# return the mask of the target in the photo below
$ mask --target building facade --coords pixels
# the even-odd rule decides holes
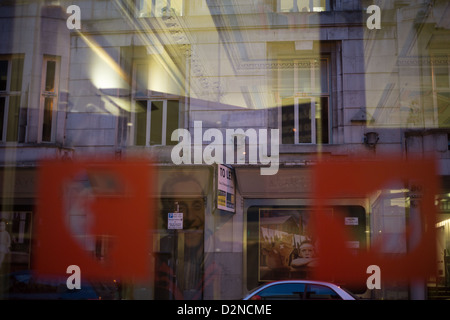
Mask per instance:
[[[38,163],[44,158],[73,159],[108,156],[118,160],[142,154],[157,165],[159,177],[154,197],[159,207],[151,214],[157,225],[153,231],[153,280],[146,283],[124,283],[123,296],[132,299],[238,299],[262,282],[290,278],[310,278],[309,269],[294,268],[293,261],[305,242],[315,242],[309,226],[314,187],[311,171],[319,160],[381,159],[394,154],[404,159],[432,156],[437,158],[442,189],[436,197],[438,246],[437,277],[419,283],[384,283],[381,290],[357,289],[360,295],[386,299],[427,298],[427,287],[449,286],[448,253],[450,244],[448,212],[449,141],[448,112],[450,34],[448,13],[450,9],[447,1],[271,0],[168,0],[60,1],[0,1],[0,103],[3,120],[0,135],[2,217],[15,240],[2,271],[32,268],[32,224],[37,203],[36,190]],[[404,254],[413,249],[404,232],[410,221],[410,190],[397,186],[379,190],[376,196],[338,198],[332,202],[330,213],[342,212],[352,236],[349,245],[356,250],[368,250],[382,233],[388,241],[382,252],[388,255]],[[183,230],[169,229],[167,213],[183,212]],[[170,269],[164,281],[158,279],[162,266]],[[222,177],[228,177],[227,191],[221,188]],[[77,235],[77,223],[71,229]]]

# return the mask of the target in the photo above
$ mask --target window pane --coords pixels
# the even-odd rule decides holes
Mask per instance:
[[[44,107],[43,127],[42,136],[42,141],[51,141],[52,120],[53,107],[54,99],[52,98],[45,98]]]
[[[448,92],[438,92],[436,96],[437,97],[438,115],[439,127],[448,127],[450,124],[450,93]]]
[[[6,99],[5,97],[0,97],[0,140],[3,140],[3,136],[4,120],[5,107]]]
[[[10,96],[9,101],[8,117],[6,141],[17,141],[18,137],[18,123],[20,107],[20,96]]]
[[[341,300],[340,296],[333,290],[332,289],[325,286],[317,285],[308,285],[306,296],[307,299],[336,299]]]
[[[292,284],[283,284],[275,285],[271,286],[264,290],[257,294],[264,300],[296,300],[303,299],[303,296],[305,288],[305,284],[296,284],[290,283]]]
[[[294,9],[297,7],[296,2],[296,0],[278,0],[280,4],[280,12],[294,12],[299,10]]]
[[[45,90],[45,91],[50,92],[54,92],[55,87],[55,79],[56,65],[56,61],[47,61],[46,73]]]
[[[0,60],[0,91],[5,91],[7,88],[7,79],[8,65],[8,61],[6,60]]]
[[[161,145],[162,143],[162,139],[163,105],[163,101],[152,101],[151,104],[151,114],[150,137],[150,145]]]
[[[147,112],[147,102],[146,100],[142,100],[140,101],[136,101],[136,110],[135,119],[136,117],[135,126],[135,144],[138,145],[144,146],[146,144],[146,140]]]
[[[146,0],[135,0],[136,2],[136,8],[138,16],[139,17],[148,17],[150,12],[150,10],[146,6],[151,7],[151,2]],[[149,5],[146,4],[149,3]]]
[[[323,59],[322,58],[320,65],[320,81],[321,87],[320,89],[322,93],[329,93],[328,78],[328,65],[327,60]]]
[[[146,64],[140,64],[136,65],[136,96],[142,97],[147,96],[148,84],[148,65]]]
[[[173,13],[177,16],[182,16],[183,14],[183,4],[184,0],[171,0],[171,8]]]
[[[294,94],[294,70],[292,69],[288,69],[286,70],[282,70],[280,73],[281,79],[280,84],[281,88],[279,90],[280,94],[282,97],[286,97],[293,96]]]
[[[164,15],[168,15],[170,11],[170,9],[167,3],[167,0],[154,0],[155,2],[154,10],[153,13],[155,17],[160,17]]]
[[[303,92],[310,93],[311,91],[311,70],[310,68],[304,69],[306,68],[301,68],[298,73],[299,77],[298,78],[298,90],[299,92]]]
[[[444,67],[439,67],[435,68],[436,87],[439,88],[449,88],[450,84],[449,83],[449,73],[448,66],[442,66]]]
[[[283,99],[282,114],[282,144],[295,144],[295,126],[294,103],[293,99]]]
[[[316,138],[318,144],[329,144],[329,134],[328,111],[328,97],[322,97],[316,100],[316,114],[315,112],[316,118]]]
[[[311,116],[311,99],[299,99],[299,117],[298,121],[299,135],[299,143],[312,143],[312,139]]]
[[[21,91],[22,85],[23,64],[23,58],[16,58],[12,59],[11,82],[10,91]]]
[[[178,143],[178,141],[171,141],[171,136],[173,131],[179,128],[179,101],[174,100],[170,100],[168,101],[167,102],[167,116],[166,137],[166,145],[174,145]]]

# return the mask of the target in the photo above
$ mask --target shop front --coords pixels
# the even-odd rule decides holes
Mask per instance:
[[[205,241],[207,241],[205,222],[205,217],[211,214],[211,193],[209,192],[212,181],[211,172],[215,168],[206,166],[176,167],[169,167],[159,166],[158,171],[158,191],[155,216],[156,220],[156,227],[153,234],[154,281],[152,298],[159,300],[196,300],[203,299],[204,287],[207,280],[205,272],[208,268],[208,263],[205,253]]]
[[[0,222],[0,274],[5,274],[22,270],[27,270],[31,268],[33,223],[35,207],[35,200],[36,170],[33,168],[18,168],[12,167],[0,169],[0,179],[3,183],[0,186],[1,201]]]
[[[320,260],[320,239],[316,236],[312,221],[314,213],[313,204],[311,169],[306,167],[281,167],[277,175],[269,178],[259,175],[254,168],[236,168],[237,183],[244,198],[245,249],[244,260],[245,280],[243,284],[244,293],[263,283],[279,280],[298,279],[311,279],[320,280],[315,277],[314,270]],[[342,223],[342,227],[351,236],[346,245],[353,251],[365,251],[369,244],[368,233],[368,210],[365,199],[349,199],[336,199],[332,205],[326,208],[325,214],[331,217],[337,217]],[[365,284],[354,286],[355,292],[364,293],[366,289]]]

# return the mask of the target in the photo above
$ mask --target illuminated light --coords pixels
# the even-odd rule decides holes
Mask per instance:
[[[97,44],[94,40],[89,38],[81,32],[78,32],[79,35],[83,40],[96,55],[99,59],[93,63],[93,67],[91,70],[92,76],[92,80],[98,88],[120,88],[120,83],[124,84],[128,82],[128,78],[126,74],[122,69],[101,46]]]
[[[448,224],[450,224],[450,219],[446,219],[446,220],[441,221],[437,223],[436,222],[436,226],[437,228],[442,227]]]

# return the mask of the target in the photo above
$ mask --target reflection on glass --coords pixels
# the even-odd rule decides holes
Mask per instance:
[[[136,110],[135,115],[136,119],[134,127],[135,137],[135,144],[139,146],[143,146],[146,145],[147,120],[147,101],[145,100],[140,100],[136,101]]]
[[[45,141],[51,141],[52,125],[53,111],[53,107],[54,99],[52,98],[47,98],[46,96],[44,104],[44,116],[43,121],[42,140]]]
[[[8,65],[8,60],[0,60],[0,91],[6,91],[7,87],[7,83]]]
[[[161,145],[162,143],[162,137],[163,115],[163,101],[152,101],[151,103],[150,126],[150,145]]]
[[[179,115],[179,101],[175,100],[168,100],[167,103],[167,115],[166,136],[166,145],[174,145],[178,143],[178,141],[179,140],[171,141],[171,136],[173,131],[179,128],[179,123],[178,119]]]
[[[45,91],[50,92],[54,92],[55,86],[56,63],[56,61],[53,61],[49,60],[50,61],[47,61],[46,75],[45,86]]]
[[[21,91],[22,87],[22,83],[23,67],[24,59],[19,57],[20,58],[13,58],[12,61],[11,80],[10,91],[14,92],[15,91]]]
[[[20,103],[20,96],[10,96],[9,99],[8,118],[7,127],[7,131],[6,140],[9,141],[17,141],[18,135],[18,123],[19,119]]]

